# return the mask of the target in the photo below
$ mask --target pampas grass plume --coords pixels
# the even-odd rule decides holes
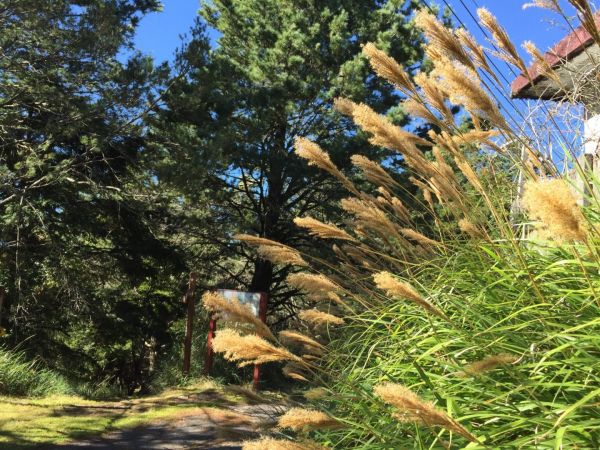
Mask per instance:
[[[323,429],[337,427],[341,424],[336,420],[324,413],[313,409],[296,408],[292,408],[278,419],[278,425],[282,428],[288,428],[296,431],[314,429]]]

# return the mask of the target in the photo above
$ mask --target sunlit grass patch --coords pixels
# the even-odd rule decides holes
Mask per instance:
[[[243,423],[244,417],[225,411],[219,411],[218,406],[240,402],[238,398],[225,392],[214,382],[203,380],[192,385],[178,389],[170,389],[156,396],[114,402],[87,400],[74,396],[53,396],[39,399],[0,397],[0,449],[12,449],[44,444],[54,444],[120,429],[129,428],[154,421],[178,419],[189,415],[200,414],[220,420]]]

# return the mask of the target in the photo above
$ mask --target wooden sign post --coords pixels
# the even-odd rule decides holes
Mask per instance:
[[[218,289],[217,292],[227,299],[232,299],[250,307],[251,310],[266,324],[268,295],[265,293],[248,292],[233,290]],[[210,319],[207,340],[207,344],[205,356],[205,374],[209,375],[211,373],[213,364],[213,355],[212,342],[217,326],[215,317]],[[260,381],[260,366],[255,364],[253,374],[253,386],[254,390],[258,390]]]
[[[183,303],[187,305],[187,314],[185,336],[184,341],[183,372],[185,375],[189,375],[191,366],[191,360],[192,340],[195,309],[195,303],[194,299],[198,276],[195,272],[191,272],[189,277],[188,288],[183,298]]]

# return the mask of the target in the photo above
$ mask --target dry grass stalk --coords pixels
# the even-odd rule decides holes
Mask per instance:
[[[295,152],[298,156],[307,160],[309,165],[313,165],[327,172],[336,178],[350,191],[356,195],[360,195],[354,186],[340,171],[331,160],[328,154],[322,150],[320,146],[306,138],[298,137],[295,142]]]
[[[292,362],[285,365],[282,369],[283,375],[291,379],[298,381],[308,382],[307,374],[304,366],[297,363]]]
[[[330,223],[325,223],[311,217],[296,217],[293,222],[299,227],[307,229],[310,235],[326,239],[334,239],[350,241],[354,241],[356,240],[345,231]]]
[[[537,7],[550,10],[559,14],[561,14],[562,10],[557,0],[534,0],[533,2],[527,3],[523,5],[523,9],[533,7]]]
[[[328,391],[324,388],[318,387],[320,388],[315,388],[309,389],[303,393],[303,396],[308,400],[313,401],[321,399],[329,396],[330,395],[329,391]]]
[[[353,114],[354,122],[365,131],[373,135],[369,141],[374,145],[394,149],[403,153],[411,154],[418,150],[411,148],[417,145],[421,145],[430,146],[429,142],[409,132],[403,130],[399,127],[395,125],[385,116],[379,114],[373,110],[366,104],[359,104],[354,107]]]
[[[257,248],[257,252],[260,257],[275,264],[286,264],[304,267],[309,266],[297,251],[288,247],[266,245],[262,245]]]
[[[364,201],[353,198],[348,198],[341,201],[341,205],[344,210],[354,215],[358,220],[358,224],[364,228],[375,232],[385,239],[391,238],[395,238],[402,242],[405,240],[401,235],[397,226],[389,219],[385,213],[374,204],[368,204]]]
[[[423,9],[415,15],[415,23],[424,33],[429,42],[430,46],[440,52],[444,53],[446,57],[457,60],[464,65],[475,70],[476,68],[473,62],[469,57],[458,38],[432,14]]]
[[[447,164],[446,160],[439,147],[435,146],[432,152],[435,158],[436,162],[436,166],[439,173],[446,178],[451,182],[456,182],[454,172],[451,166]]]
[[[402,103],[403,108],[406,113],[411,116],[421,118],[432,124],[439,124],[440,122],[439,118],[422,102],[413,98],[409,98]]]
[[[252,325],[258,335],[269,339],[275,341],[275,337],[266,324],[257,317],[247,304],[245,305],[234,299],[229,300],[222,296],[214,292],[208,291],[202,297],[202,302],[204,307],[208,310],[214,313],[217,318],[230,321],[247,323]]]
[[[454,117],[451,110],[446,102],[447,98],[443,91],[439,89],[438,82],[426,74],[421,72],[415,76],[415,82],[421,89],[430,105],[438,111],[443,117],[446,122],[450,124],[454,122]]]
[[[269,438],[263,438],[259,440],[244,442],[242,450],[326,450],[325,448],[313,442],[307,441],[301,441],[297,442],[288,440]]]
[[[285,345],[288,346],[295,344],[299,344],[318,349],[322,350],[326,347],[315,340],[303,334],[293,330],[284,330],[279,333],[280,342]]]
[[[474,376],[482,374],[503,365],[513,364],[519,359],[517,356],[505,353],[493,355],[486,357],[479,361],[474,362],[464,367],[460,375],[465,376],[469,375]]]
[[[443,411],[436,408],[434,404],[421,398],[405,386],[393,383],[384,383],[374,387],[374,393],[385,402],[397,408],[400,412],[394,416],[404,422],[410,422],[425,425],[430,427],[435,426],[439,426],[458,434],[473,442],[478,442],[478,439],[473,435],[463,426]]]
[[[454,159],[456,164],[460,170],[470,183],[474,187],[482,194],[485,194],[485,191],[481,182],[479,178],[467,160],[461,157],[455,157]]]
[[[331,325],[340,325],[344,324],[344,320],[341,318],[328,313],[323,312],[316,309],[302,310],[298,315],[299,319],[312,325],[318,326]]]
[[[568,0],[569,2],[577,11],[582,24],[585,29],[594,39],[597,44],[600,44],[600,34],[597,27],[595,17],[590,4],[588,0]]]
[[[407,238],[417,242],[422,245],[426,247],[431,246],[437,246],[441,244],[439,242],[429,238],[424,235],[413,229],[403,228],[399,231]]]
[[[488,59],[482,46],[478,44],[472,35],[464,28],[460,28],[456,31],[456,35],[463,46],[469,50],[472,60],[476,66],[484,70],[498,83],[500,83],[495,73],[489,65]]]
[[[463,145],[470,145],[484,143],[488,143],[490,139],[499,135],[499,132],[496,130],[480,130],[477,129],[466,132],[457,134],[450,137],[453,143],[458,146]]]
[[[464,218],[459,220],[458,224],[461,231],[469,236],[474,239],[481,239],[485,238],[484,232],[476,225],[466,218]]]
[[[478,8],[477,11],[478,16],[482,25],[489,30],[492,35],[495,42],[501,51],[498,56],[518,68],[522,73],[527,74],[527,67],[526,65],[520,56],[505,30],[501,27],[490,11],[485,8]]]
[[[311,409],[297,408],[292,408],[278,419],[278,425],[282,428],[288,428],[297,431],[303,431],[314,429],[321,429],[336,428],[340,426],[340,422],[320,411]]]
[[[356,104],[350,100],[342,97],[339,97],[334,99],[333,105],[334,109],[345,116],[352,117],[353,111]]]
[[[509,128],[496,103],[486,92],[481,86],[479,79],[476,73],[454,61],[446,60],[437,62],[433,74],[440,79],[440,85],[452,103],[459,105],[463,105],[470,113],[476,117],[485,117],[490,119],[494,125],[500,128],[508,129]]]
[[[549,65],[544,56],[538,49],[532,41],[525,41],[522,45],[528,54],[532,56],[534,63],[540,70],[540,72],[560,86],[563,84],[559,76],[553,68]]]
[[[367,180],[376,185],[387,187],[392,189],[400,186],[380,165],[361,155],[353,155],[351,158],[352,163],[361,170]]]
[[[538,226],[543,236],[559,241],[587,241],[587,232],[583,215],[570,188],[563,179],[544,179],[539,181],[530,181],[526,184],[522,204],[532,218],[541,222]]]
[[[423,308],[429,312],[441,318],[448,319],[445,315],[433,305],[422,297],[414,288],[407,283],[399,281],[390,273],[383,271],[376,274],[373,277],[375,283],[378,288],[384,291],[390,296],[399,297],[407,299]]]
[[[389,56],[384,52],[380,50],[372,43],[368,43],[363,46],[362,50],[363,54],[367,57],[372,68],[379,76],[389,81],[396,86],[397,89],[408,95],[415,93],[415,88],[404,68],[393,58]]]
[[[409,212],[405,205],[396,197],[392,197],[390,203],[397,217],[401,220],[408,223],[411,221]]]
[[[237,331],[229,329],[224,329],[217,332],[212,344],[213,350],[218,353],[223,353],[226,360],[238,362],[238,367],[243,367],[252,364],[259,364],[277,361],[293,361],[302,363],[302,359],[283,348],[277,347],[256,335],[241,335]]]
[[[245,234],[237,234],[232,237],[236,240],[238,240],[252,246],[267,246],[286,247],[285,245],[272,240],[256,236]]]
[[[298,273],[289,274],[286,280],[287,284],[298,289],[300,289],[312,294],[323,294],[328,292],[337,290],[339,288],[333,282],[323,275],[320,274]]]

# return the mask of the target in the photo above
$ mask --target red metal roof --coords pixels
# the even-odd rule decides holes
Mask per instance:
[[[544,54],[544,58],[549,65],[554,68],[561,65],[565,61],[571,59],[579,54],[594,43],[593,37],[580,25],[571,33],[558,42],[552,49]],[[529,77],[524,74],[519,75],[511,84],[511,95],[518,98],[527,88],[531,86],[531,80],[533,80],[533,84],[544,78],[538,64],[534,63],[528,69]],[[596,26],[600,28],[600,10],[595,15]]]

